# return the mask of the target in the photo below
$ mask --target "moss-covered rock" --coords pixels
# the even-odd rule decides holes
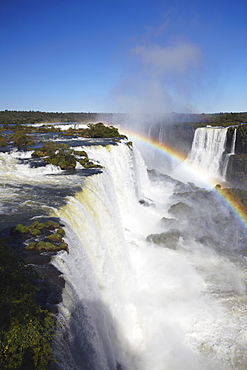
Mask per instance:
[[[63,237],[65,234],[65,232],[63,228],[58,228],[60,229],[57,229],[56,233],[61,234]]]
[[[23,225],[24,224],[17,224],[16,226],[12,228],[12,233],[19,234],[24,234],[28,232],[28,227]]]
[[[42,145],[42,147],[36,150],[32,153],[32,157],[37,158],[43,157],[45,156],[49,156],[55,153],[55,152],[57,148],[56,144],[53,142],[44,142]]]
[[[103,166],[96,164],[92,163],[94,162],[89,161],[88,157],[84,157],[86,158],[80,159],[78,161],[83,167],[88,169],[89,168],[103,168]]]
[[[45,227],[50,230],[54,230],[58,228],[59,228],[59,223],[52,220],[50,220],[45,223]]]
[[[29,230],[29,231],[32,236],[36,236],[41,235],[41,231],[38,229],[32,228],[34,229]]]
[[[27,250],[34,250],[37,244],[37,242],[31,242],[24,248]]]
[[[51,242],[54,243],[58,243],[62,241],[63,236],[59,233],[55,233],[53,234],[52,234],[48,236],[47,237],[46,239]]]
[[[63,237],[65,233],[64,229],[60,227],[59,223],[52,220],[42,223],[36,221],[31,224],[27,226],[20,224],[16,225],[12,230],[12,234],[20,237],[23,242],[29,241],[25,248],[28,251],[32,250],[37,251],[46,251],[53,252],[61,250],[66,250],[68,253],[68,245],[64,242]]]
[[[8,141],[4,136],[0,135],[0,147],[5,146],[8,144]]]
[[[76,166],[76,161],[75,157],[71,154],[70,153],[66,153],[58,152],[49,157],[45,157],[44,159],[46,162],[46,163],[58,166],[63,170],[67,170],[74,169]]]
[[[12,136],[13,144],[18,147],[23,146],[30,145],[34,143],[32,139],[26,135],[24,131],[22,130],[17,130]]]
[[[88,157],[88,154],[84,151],[74,151],[74,153],[77,157],[78,156]]]

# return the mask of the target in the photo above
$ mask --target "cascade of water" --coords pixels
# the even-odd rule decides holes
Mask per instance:
[[[236,139],[237,133],[237,128],[235,128],[233,134],[231,145],[230,153],[227,154],[224,161],[223,166],[223,175],[224,179],[226,179],[227,169],[230,157],[231,156],[235,154]]]
[[[197,128],[195,132],[191,150],[186,160],[187,164],[192,167],[197,167],[206,171],[210,175],[214,177],[221,177],[222,175],[221,171],[222,157],[225,149],[227,134],[227,128],[209,127],[200,127],[202,128]]]
[[[158,178],[153,183],[148,180],[145,166],[139,154],[124,144],[113,146],[87,147],[89,156],[100,162],[104,167],[103,173],[88,177],[81,192],[69,198],[67,204],[54,213],[66,224],[66,237],[71,253],[62,252],[57,255],[53,262],[63,274],[66,281],[62,302],[59,309],[61,328],[55,343],[57,356],[61,361],[59,369],[114,370],[120,367],[125,370],[180,370],[186,368],[196,370],[246,368],[245,334],[247,325],[241,311],[244,306],[245,292],[241,270],[226,258],[219,255],[208,245],[204,246],[194,240],[203,236],[198,234],[199,229],[196,220],[200,223],[200,233],[206,233],[210,228],[210,241],[219,234],[220,221],[230,217],[226,212],[222,218],[217,219],[217,232],[214,231],[205,211],[217,218],[217,206],[214,200],[210,201],[209,194],[205,199],[206,207],[195,205],[198,213],[202,208],[204,217],[199,216],[185,224],[173,219],[179,230],[185,227],[187,236],[179,238],[175,249],[166,241],[160,245],[147,243],[146,238],[150,233],[161,233],[163,229],[160,221],[163,216],[169,217],[168,208],[174,202],[171,198],[175,185]],[[141,205],[138,201],[140,195],[153,200],[152,206]],[[205,227],[201,224],[205,218]],[[235,308],[232,316],[232,304]]]
[[[164,126],[162,125],[160,125],[159,133],[158,137],[158,141],[161,145],[164,141],[163,142],[164,131]]]

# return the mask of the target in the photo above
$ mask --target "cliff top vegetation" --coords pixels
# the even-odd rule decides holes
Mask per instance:
[[[83,122],[81,123],[95,122],[99,119],[105,122],[117,122],[122,120],[128,115],[121,113],[102,113],[80,112],[69,112],[65,113],[61,112],[52,112],[30,111],[18,111],[6,110],[4,111],[0,111],[0,124],[4,125],[11,124],[20,124],[43,123],[70,122]],[[231,113],[197,114],[190,114],[178,113],[164,114],[164,118],[166,121],[170,121],[174,123],[190,123],[194,125],[201,124],[205,125],[209,124],[215,126],[215,125],[224,126],[236,125],[238,124],[247,122],[247,112],[236,113],[232,112]]]

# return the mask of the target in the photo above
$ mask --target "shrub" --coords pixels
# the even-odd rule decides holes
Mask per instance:
[[[0,146],[6,146],[8,143],[7,139],[3,136],[1,134],[0,137]]]
[[[17,130],[12,136],[12,138],[14,145],[18,147],[19,146],[23,146],[31,144],[31,142],[32,142],[22,130]]]

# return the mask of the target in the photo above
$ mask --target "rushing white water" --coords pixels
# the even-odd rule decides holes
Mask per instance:
[[[233,134],[231,146],[230,151],[230,153],[226,154],[226,156],[223,165],[223,174],[224,180],[226,177],[228,164],[229,162],[230,156],[234,155],[235,153],[236,140],[237,134],[237,128],[235,128]]]
[[[213,177],[222,177],[222,158],[225,148],[226,142],[226,138],[228,128],[208,127],[201,127],[197,128],[195,132],[191,150],[186,160],[187,164],[192,167],[196,168],[197,167],[205,171]]]
[[[53,262],[63,274],[66,284],[63,294],[63,301],[59,307],[59,332],[55,339],[55,349],[59,369],[83,369],[94,370],[121,369],[132,370],[196,370],[200,369],[211,370],[247,369],[246,339],[247,327],[245,277],[245,260],[232,255],[243,236],[231,213],[208,192],[202,193],[156,174],[151,182],[148,178],[146,168],[139,153],[123,143],[115,146],[101,146],[87,147],[88,154],[104,166],[104,172],[87,178],[81,191],[67,199],[67,204],[56,211],[55,216],[60,218],[66,226],[66,236],[70,252],[60,252]],[[176,227],[179,234],[174,247],[169,238],[160,243],[149,242],[145,239],[151,234],[160,235],[172,229]],[[170,207],[179,201],[186,202],[191,209],[187,218],[171,215]],[[234,226],[226,232],[225,224]],[[222,227],[222,235],[218,235]]]

